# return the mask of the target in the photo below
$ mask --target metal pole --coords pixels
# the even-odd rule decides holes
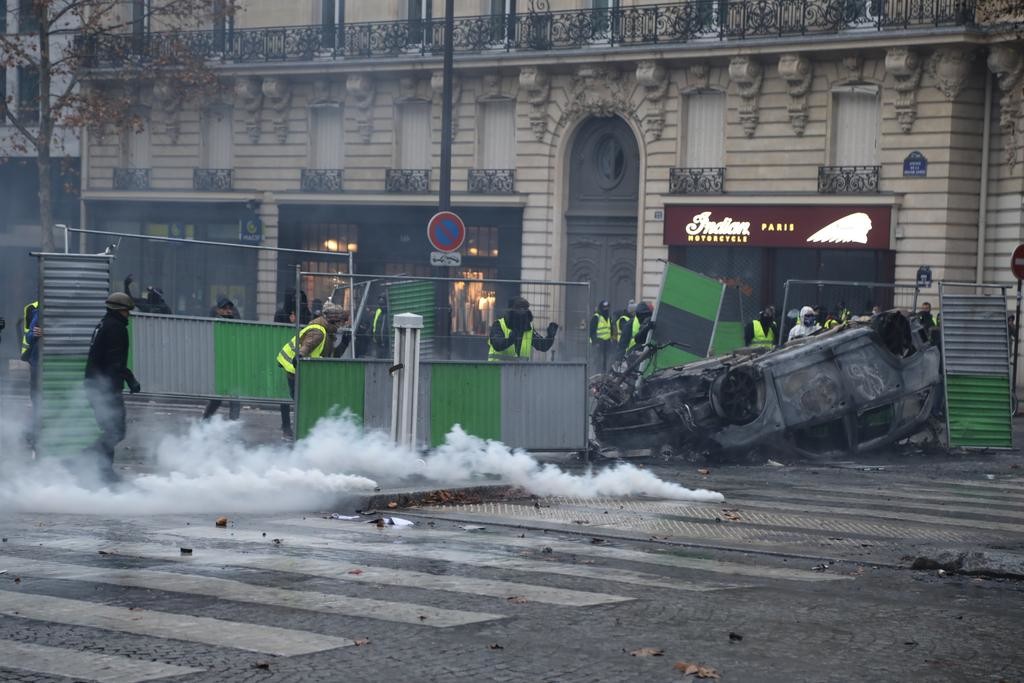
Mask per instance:
[[[439,199],[438,211],[446,211],[451,209],[451,188],[453,89],[453,62],[454,0],[445,0],[443,74],[442,109],[441,152]]]
[[[1018,370],[1020,327],[1020,321],[1022,301],[1022,281],[1018,280],[1017,287],[1016,304],[1015,323],[1017,331],[1015,335],[1014,343],[1013,374],[1011,390],[1011,396],[1016,397]],[[1012,412],[1016,415],[1017,409],[1016,401]]]
[[[299,357],[299,349],[301,345],[300,332],[302,328],[301,313],[301,278],[302,268],[301,263],[296,265],[295,288],[295,331],[294,335],[295,343],[295,349],[294,363],[295,367],[294,392],[294,396],[292,400],[292,404],[294,415],[294,421],[292,427],[293,436],[298,434],[299,420],[299,384],[300,380],[299,376],[301,363]]]

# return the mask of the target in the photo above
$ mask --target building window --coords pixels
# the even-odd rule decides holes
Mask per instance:
[[[225,107],[217,107],[207,111],[203,117],[202,136],[202,168],[209,169],[232,169],[233,134],[232,117],[232,109]]]
[[[0,34],[5,34],[7,31],[7,0],[0,0]]]
[[[505,42],[506,38],[510,41],[514,41],[515,31],[516,0],[489,0],[489,14],[491,18],[491,31],[492,43],[497,45]]]
[[[432,0],[407,0],[406,15],[408,26],[408,43],[414,45],[428,42],[431,36]]]
[[[720,168],[725,166],[725,93],[714,91],[701,91],[688,94],[684,97],[685,132],[684,142],[685,146],[683,158],[685,168]]]
[[[141,112],[131,118],[138,120],[138,125],[134,120],[124,135],[124,162],[126,167],[136,169],[147,169],[151,167],[151,145],[150,122],[145,112]]]
[[[7,75],[5,69],[0,68],[0,126],[7,122]]]
[[[345,0],[320,0],[320,20],[323,36],[323,45],[328,48],[341,47],[344,42],[345,12]]]
[[[399,128],[398,149],[398,169],[431,169],[431,106],[429,102],[413,101],[400,104],[398,108]]]
[[[49,5],[40,3],[39,0],[19,0],[18,30],[20,34],[37,33],[40,29],[39,17],[37,13],[40,5],[45,6]]]
[[[317,169],[344,169],[344,129],[343,111],[341,107],[333,104],[311,106],[311,124],[310,147],[311,167]]]
[[[141,37],[149,31],[150,5],[150,0],[132,0],[131,9],[131,23],[133,36]]]
[[[833,163],[838,166],[878,166],[878,146],[880,119],[879,90],[877,86],[871,85],[847,86],[833,90],[833,114],[832,147]]]
[[[497,272],[495,268],[470,268],[459,270],[457,277],[467,278],[467,280],[457,280],[451,283],[449,293],[452,312],[451,330],[453,334],[487,335],[495,319],[496,283],[471,281],[476,280],[495,279]]]
[[[18,118],[22,125],[37,125],[40,117],[39,95],[40,83],[40,76],[38,66],[19,66],[17,70],[18,82]]]
[[[481,169],[514,169],[516,165],[516,143],[515,100],[496,100],[482,103],[480,107],[479,161]]]

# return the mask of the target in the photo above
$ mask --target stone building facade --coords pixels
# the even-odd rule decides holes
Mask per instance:
[[[590,280],[594,299],[654,298],[667,259],[736,283],[752,308],[782,303],[782,281],[791,278],[907,282],[926,264],[935,279],[1006,282],[1008,253],[1022,240],[1024,45],[1013,35],[979,25],[970,0],[794,2],[785,0],[643,4],[607,0],[457,0],[452,202],[471,228],[462,273],[512,279]],[[357,272],[430,274],[424,224],[436,208],[440,157],[442,9],[440,1],[249,0],[233,21],[190,34],[195,49],[205,51],[224,84],[219,99],[198,103],[155,82],[139,89],[139,110],[148,124],[144,132],[88,131],[83,146],[83,222],[90,227],[221,240],[238,238],[238,223],[258,214],[264,245],[309,249],[352,247]],[[214,253],[224,272],[169,297],[177,310],[226,290],[243,302],[246,317],[270,317],[288,284],[293,258],[266,253],[230,259]],[[135,255],[160,279],[159,255]],[[98,51],[96,75],[118,65]],[[149,48],[173,37],[156,33],[146,36]]]

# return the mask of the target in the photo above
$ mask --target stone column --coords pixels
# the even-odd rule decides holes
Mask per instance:
[[[258,319],[262,321],[272,321],[276,309],[278,252],[267,249],[259,251],[257,265],[257,283],[256,302]],[[274,194],[270,192],[265,192],[262,197],[258,213],[263,225],[263,239],[262,246],[269,247],[278,247],[279,209]]]

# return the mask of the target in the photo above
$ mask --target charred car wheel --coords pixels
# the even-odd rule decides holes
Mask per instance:
[[[764,406],[764,396],[763,381],[759,373],[749,365],[732,368],[714,381],[710,394],[713,407],[719,416],[733,424],[741,425],[750,423],[759,416]]]

